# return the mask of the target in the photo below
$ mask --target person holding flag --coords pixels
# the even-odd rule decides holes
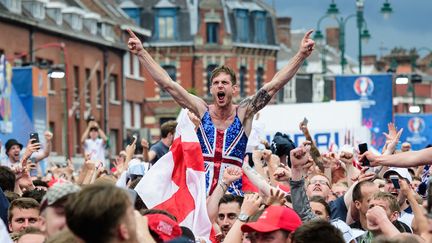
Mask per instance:
[[[153,79],[163,90],[167,91],[180,106],[189,110],[201,119],[201,123],[197,132],[205,162],[206,180],[206,194],[211,194],[214,190],[223,176],[223,172],[226,167],[233,165],[241,167],[245,153],[248,137],[251,131],[253,118],[256,113],[269,103],[273,96],[294,76],[305,60],[313,51],[315,43],[310,37],[312,30],[308,31],[302,39],[298,53],[292,58],[290,62],[277,73],[270,82],[266,83],[256,94],[245,99],[236,106],[232,100],[239,90],[236,80],[236,75],[232,69],[223,65],[212,71],[210,91],[214,100],[213,104],[209,105],[202,99],[189,93],[178,83],[173,81],[167,73],[151,56],[144,48],[140,40],[132,31],[128,30],[130,37],[128,41],[128,48],[133,54],[137,55],[142,65],[149,73]],[[241,179],[230,185],[228,192],[236,194],[242,194]]]

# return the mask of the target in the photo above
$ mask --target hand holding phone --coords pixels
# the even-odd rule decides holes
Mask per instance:
[[[358,146],[360,154],[362,154],[366,152],[367,151],[368,151],[367,143],[361,143],[363,144],[359,144]],[[366,166],[370,166],[370,164],[369,160],[365,157],[363,160],[363,164],[361,165]]]
[[[30,140],[32,140],[31,142],[32,144],[41,142],[39,140],[39,138],[38,133],[34,132],[36,133],[30,133]]]
[[[399,176],[395,175],[390,175],[389,178],[393,184],[395,189],[400,189],[399,178]]]

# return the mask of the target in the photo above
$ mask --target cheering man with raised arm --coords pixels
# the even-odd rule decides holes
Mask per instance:
[[[132,31],[128,30],[130,37],[128,41],[129,51],[138,56],[141,63],[158,85],[169,93],[180,106],[188,109],[202,120],[197,132],[204,158],[206,171],[206,183],[207,193],[211,194],[218,183],[222,179],[223,171],[229,164],[241,167],[245,153],[248,137],[251,131],[253,116],[266,105],[271,99],[295,74],[302,65],[305,59],[312,53],[315,43],[310,37],[312,30],[308,31],[302,39],[298,53],[292,58],[288,65],[284,67],[254,95],[245,99],[238,105],[233,104],[232,100],[239,90],[236,81],[236,76],[232,69],[223,65],[213,70],[211,77],[211,86],[210,91],[214,101],[210,106],[202,99],[187,92],[185,88],[174,82],[162,67],[154,61],[150,55],[143,47],[142,43]],[[230,184],[228,191],[235,194],[241,194],[241,179]]]

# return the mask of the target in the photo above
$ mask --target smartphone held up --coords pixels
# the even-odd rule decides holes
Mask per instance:
[[[367,143],[362,143],[358,145],[358,150],[359,148],[360,155],[366,152],[367,150],[368,152],[368,148]],[[362,165],[365,166],[370,166],[370,163],[368,159],[367,158],[363,158],[363,162]]]

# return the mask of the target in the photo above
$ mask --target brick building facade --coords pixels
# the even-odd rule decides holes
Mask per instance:
[[[54,135],[53,152],[59,154],[65,154],[66,148],[71,156],[82,155],[80,139],[87,125],[87,119],[93,116],[110,137],[110,146],[112,154],[118,152],[123,146],[124,129],[123,108],[125,94],[122,90],[134,85],[135,79],[123,74],[125,64],[131,66],[123,60],[127,49],[124,41],[126,28],[133,28],[141,38],[146,39],[150,32],[136,26],[120,8],[112,1],[86,0],[79,1],[69,0],[52,2],[36,0],[28,1],[14,1],[0,0],[0,29],[2,33],[0,40],[0,54],[4,54],[9,61],[16,66],[27,65],[34,65],[44,68],[60,67],[66,71],[65,80],[57,79],[49,79],[48,116],[49,126]],[[63,134],[64,118],[67,115],[68,125],[67,133]],[[66,100],[67,114],[64,113],[65,92]],[[143,90],[143,81],[139,82],[140,87],[134,88]],[[143,96],[135,99],[143,101]],[[62,138],[67,138],[67,143],[63,142]],[[66,85],[64,90],[64,81]]]
[[[237,80],[240,90],[238,97],[234,97],[236,102],[247,96],[254,94],[264,83],[270,81],[276,72],[276,59],[279,48],[277,42],[274,10],[260,0],[241,1],[233,0],[224,1],[218,0],[192,0],[188,1],[180,0],[135,0],[133,1],[120,1],[120,7],[133,19],[144,28],[151,30],[152,36],[145,45],[152,56],[168,73],[174,81],[178,83],[191,92],[211,102],[211,97],[209,93],[210,84],[209,79],[211,72],[215,67],[224,64],[232,67],[237,74]],[[176,118],[180,108],[167,93],[159,88],[147,73],[141,69],[140,73],[145,79],[144,127],[149,128],[150,134],[153,139],[159,137],[159,127],[161,123],[167,120]]]

